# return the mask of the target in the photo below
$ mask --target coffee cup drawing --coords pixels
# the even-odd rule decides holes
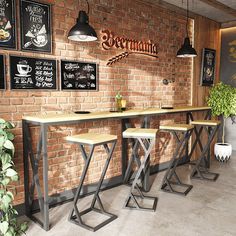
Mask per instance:
[[[29,76],[28,73],[30,73],[32,71],[32,67],[28,66],[30,65],[21,64],[17,64],[17,69],[19,73],[18,75],[21,76]]]

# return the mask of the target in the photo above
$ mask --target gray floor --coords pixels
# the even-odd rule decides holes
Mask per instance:
[[[236,186],[235,182],[236,178],[236,151],[228,163],[220,163],[216,161],[212,161],[211,170],[220,173],[219,179],[215,182],[209,182],[197,180],[190,180],[186,177],[185,182],[191,182],[194,186],[191,192],[185,197],[163,192],[159,190],[161,180],[163,176],[163,172],[156,175],[152,176],[153,182],[152,188],[150,194],[157,195],[159,199],[156,212],[148,212],[123,209],[123,203],[129,190],[128,186],[121,186],[105,191],[100,194],[102,200],[107,210],[119,216],[117,219],[94,233],[68,222],[67,218],[72,204],[68,203],[50,210],[50,215],[52,226],[51,230],[46,232],[33,222],[29,222],[29,229],[26,234],[30,236],[80,236],[99,235],[104,236],[108,235],[119,236],[158,236],[196,236],[200,235],[215,236],[231,236],[236,235]],[[178,167],[178,172],[183,176],[189,176],[191,167],[188,165]],[[91,197],[82,198],[81,207],[86,206]],[[90,217],[90,223],[99,218]]]

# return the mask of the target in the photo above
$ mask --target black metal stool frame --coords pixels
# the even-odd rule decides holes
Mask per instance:
[[[169,130],[166,131],[171,132],[176,139],[177,143],[177,147],[170,162],[169,166],[165,174],[161,185],[161,189],[166,192],[171,193],[179,194],[182,195],[186,195],[189,193],[193,186],[191,185],[182,183],[177,174],[176,171],[177,166],[181,158],[189,139],[190,138],[193,131],[193,129],[191,129],[185,132],[184,132],[182,140],[178,135],[179,134],[176,133],[181,131]],[[173,185],[185,187],[187,188],[184,192],[173,190],[175,189],[171,186]],[[176,180],[177,181],[173,181],[172,177],[174,176]]]
[[[108,167],[115,147],[117,140],[113,141],[111,141],[92,145],[88,145],[90,146],[90,151],[88,155],[86,153],[84,148],[84,144],[79,143],[79,147],[80,147],[85,164],[81,177],[80,182],[75,195],[73,202],[73,208],[70,213],[69,217],[69,221],[70,221],[84,228],[92,231],[96,231],[99,229],[112,221],[117,218],[117,216],[106,211],[105,210],[101,201],[99,194],[101,187],[103,181]],[[100,145],[103,144],[104,147],[107,153],[108,157],[105,164],[95,193],[90,207],[86,209],[81,212],[79,212],[77,205],[80,195],[85,178],[86,174],[88,170],[91,159],[94,152],[95,147]],[[109,217],[108,219],[94,227],[90,226],[82,221],[82,216],[90,212],[94,211],[107,216]],[[96,201],[101,209],[95,207]],[[108,147],[107,143],[112,143],[112,144],[111,148]]]
[[[193,168],[193,170],[191,174],[191,178],[198,179],[213,181],[216,181],[219,176],[219,174],[217,173],[209,172],[210,163],[210,159],[206,157],[210,150],[210,145],[215,136],[216,133],[220,126],[221,125],[203,127],[201,124],[198,130],[198,125],[194,125],[194,130],[196,137],[196,139],[193,146],[192,145],[191,154],[192,154],[195,148],[197,141],[199,145],[201,150],[201,154]],[[207,132],[208,136],[207,142],[203,149],[203,146],[200,140],[200,136],[203,130],[204,127]],[[206,177],[208,176],[212,176],[214,178]],[[202,164],[204,161],[205,165]]]
[[[147,196],[143,194],[138,183],[139,180],[142,175],[142,173],[145,174],[145,170],[146,170],[149,164],[148,161],[150,153],[155,143],[155,139],[145,138],[136,138],[136,140],[132,150],[132,154],[133,158],[136,155],[138,147],[139,147],[138,142],[143,149],[145,154],[143,160],[141,161],[136,157],[134,158],[139,160],[140,161],[140,165],[138,165],[138,169],[135,176],[130,189],[130,192],[125,202],[124,208],[125,207],[126,208],[140,210],[154,211],[156,210],[157,202],[157,197]],[[137,198],[145,199],[149,199],[153,200],[153,204],[152,207],[146,207],[140,206],[140,205],[137,200]],[[131,199],[133,201],[134,205],[135,206],[130,206]],[[138,193],[138,194],[133,193],[136,189]]]

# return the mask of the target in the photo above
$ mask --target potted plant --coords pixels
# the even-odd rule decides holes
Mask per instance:
[[[0,235],[7,236],[18,236],[25,232],[27,228],[26,222],[18,225],[16,217],[18,213],[13,207],[12,203],[14,198],[13,194],[14,186],[11,186],[11,181],[18,181],[18,175],[14,168],[13,158],[14,156],[14,146],[12,140],[15,138],[11,131],[11,129],[15,128],[13,124],[2,119],[0,119]]]
[[[215,156],[217,160],[222,161],[227,161],[229,160],[232,153],[232,148],[231,144],[227,143],[225,143],[225,121],[229,116],[234,115],[236,114],[236,89],[229,85],[225,84],[221,82],[217,84],[213,86],[213,87],[210,91],[209,96],[207,99],[207,104],[211,107],[212,115],[215,116],[220,116],[222,121],[222,143],[216,143],[214,149]]]

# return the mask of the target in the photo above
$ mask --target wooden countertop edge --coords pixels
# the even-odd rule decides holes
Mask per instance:
[[[197,111],[206,110],[210,110],[210,107],[205,106],[199,107],[191,106],[187,107],[178,107],[171,109],[149,108],[141,110],[142,109],[135,109],[122,112],[112,112],[106,111],[96,112],[92,112],[88,114],[76,114],[72,113],[52,114],[47,114],[43,115],[43,114],[32,116],[23,116],[22,119],[28,121],[40,123],[46,123],[74,121],[79,121],[94,120],[98,119],[117,118],[126,118],[138,116],[151,115],[157,115],[173,113],[180,112]]]

